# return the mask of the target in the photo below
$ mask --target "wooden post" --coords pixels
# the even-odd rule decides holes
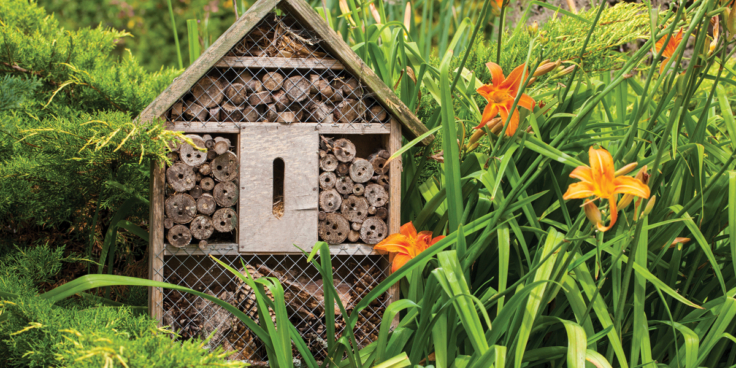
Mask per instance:
[[[151,166],[150,212],[149,229],[150,236],[149,253],[149,280],[163,282],[164,232],[164,200],[165,178],[165,165],[161,162],[153,162]],[[149,295],[148,306],[151,317],[158,320],[161,325],[163,314],[163,294],[159,288],[149,287]]]
[[[399,233],[401,225],[401,173],[403,169],[403,165],[401,157],[398,158],[389,163],[389,178],[390,182],[389,187],[389,212],[387,224],[389,229],[389,234]],[[384,137],[385,145],[391,156],[400,149],[402,144],[402,140],[401,125],[393,118],[389,120],[390,128],[390,134]],[[388,290],[390,298],[390,304],[400,299],[400,291],[399,284],[397,283]],[[392,323],[392,328],[398,326],[399,318],[397,314]]]

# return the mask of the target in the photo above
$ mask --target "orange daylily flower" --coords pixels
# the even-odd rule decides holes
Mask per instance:
[[[486,65],[492,76],[492,84],[486,84],[477,89],[477,92],[485,98],[488,102],[483,112],[481,122],[475,129],[481,129],[496,116],[499,112],[504,123],[511,112],[511,116],[506,132],[506,136],[513,136],[519,124],[519,113],[517,109],[512,112],[510,111],[513,105],[514,100],[519,90],[522,79],[522,74],[528,77],[529,73],[525,68],[524,64],[520,65],[511,72],[508,77],[504,77],[503,71],[500,66],[492,62],[488,62]],[[522,94],[517,104],[533,112],[536,101],[526,94]]]
[[[390,235],[379,243],[373,247],[375,251],[395,253],[392,265],[392,272],[396,272],[401,267],[420,253],[446,236],[439,236],[432,238],[432,231],[423,231],[418,233],[412,222],[408,222],[401,227],[399,233]]]
[[[611,154],[603,148],[597,149],[591,146],[589,150],[589,156],[590,166],[579,166],[571,172],[570,177],[582,180],[579,182],[571,184],[563,196],[563,200],[594,197],[594,199],[605,199],[609,201],[611,219],[609,225],[605,226],[600,222],[596,223],[598,230],[604,232],[608,230],[616,223],[618,210],[616,204],[618,194],[629,194],[643,198],[650,198],[650,188],[640,180],[636,178],[622,175],[616,175]],[[590,215],[592,208],[586,208],[586,213],[589,219],[596,217]]]
[[[656,52],[660,52],[660,51],[664,46],[664,50],[662,53],[662,57],[660,69],[660,74],[663,72],[664,68],[667,63],[669,58],[672,57],[675,51],[681,42],[683,37],[682,34],[682,29],[675,35],[671,36],[669,41],[666,46],[664,43],[667,36],[664,36],[658,40],[655,46]]]

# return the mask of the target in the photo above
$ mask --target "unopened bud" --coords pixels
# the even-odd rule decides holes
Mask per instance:
[[[491,132],[492,133],[497,135],[502,129],[503,127],[503,121],[502,123],[500,116],[499,118],[495,118],[490,121],[487,125],[487,126]]]
[[[628,174],[636,168],[638,164],[637,162],[633,162],[633,163],[628,164],[618,170],[614,173],[614,176],[619,176]]]
[[[625,194],[618,203],[617,206],[619,210],[624,210],[633,200],[634,196],[630,194]],[[649,175],[647,172],[647,165],[644,165],[639,171],[635,177],[635,178],[640,180],[643,184],[647,184],[649,179]],[[630,166],[637,163],[633,163],[628,165],[623,168],[619,169],[619,171],[626,169]],[[638,204],[640,200],[637,200],[637,207],[638,209]],[[627,173],[633,170],[632,167]],[[617,176],[620,174],[614,174]]]
[[[733,1],[730,8],[727,8],[724,12],[724,26],[732,38],[736,35],[736,1]]]
[[[486,133],[484,129],[477,129],[471,136],[469,140],[468,145],[472,145],[480,140]]]
[[[553,78],[559,78],[563,76],[567,75],[571,73],[575,70],[576,66],[577,65],[572,65],[570,66],[565,68],[561,71],[552,77]]]
[[[536,83],[537,78],[536,77],[532,77],[534,78],[531,78],[527,84],[527,87],[531,86],[535,81]]]
[[[532,76],[537,77],[546,74],[552,71],[561,65],[561,60],[558,59],[556,62],[545,62],[541,63]]]
[[[583,206],[584,212],[589,221],[595,226],[596,226],[602,222],[602,216],[600,211],[593,201],[587,201]]]
[[[654,207],[656,200],[656,195],[650,198],[642,213],[642,217],[649,215],[652,211]]]
[[[534,21],[531,25],[527,27],[527,29],[529,33],[532,37],[536,36],[538,34],[539,26],[537,21]]]
[[[472,144],[467,148],[467,152],[471,152],[477,148],[480,144],[480,142],[476,142]]]

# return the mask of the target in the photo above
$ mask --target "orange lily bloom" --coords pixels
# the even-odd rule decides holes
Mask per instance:
[[[605,199],[609,201],[611,219],[609,225],[605,226],[600,222],[596,223],[598,230],[604,232],[610,229],[616,223],[618,210],[616,204],[618,194],[629,194],[643,198],[650,198],[650,188],[639,179],[622,175],[616,176],[612,155],[604,148],[596,149],[591,146],[589,152],[590,167],[586,166],[580,166],[573,170],[569,176],[582,181],[571,184],[563,196],[563,200],[594,197],[594,199]],[[596,217],[590,215],[592,208],[586,208],[586,213],[589,219]]]
[[[671,36],[669,41],[666,46],[664,43],[667,36],[664,36],[658,40],[655,46],[656,52],[660,52],[664,46],[662,54],[663,60],[662,58],[660,69],[660,73],[662,73],[667,62],[670,57],[672,57],[675,51],[681,42],[683,37],[682,34],[682,29],[675,35]]]
[[[424,231],[418,233],[412,222],[408,222],[401,227],[399,233],[390,235],[373,247],[376,251],[395,253],[392,265],[392,272],[395,272],[409,261],[434,244],[446,236],[439,236],[432,238],[432,231]]]
[[[477,92],[485,98],[488,102],[483,112],[481,122],[475,129],[481,129],[491,121],[499,112],[504,123],[508,118],[509,114],[511,114],[509,125],[506,130],[506,136],[513,136],[519,124],[519,114],[518,109],[510,111],[513,105],[514,100],[520,88],[522,73],[528,77],[529,73],[525,68],[524,64],[520,65],[511,72],[508,77],[504,77],[503,71],[500,66],[492,62],[488,62],[486,65],[492,76],[492,84],[486,84],[477,89]],[[526,94],[522,94],[517,104],[533,112],[536,101]]]

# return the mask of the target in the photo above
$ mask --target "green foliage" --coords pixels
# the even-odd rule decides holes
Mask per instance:
[[[171,339],[171,332],[157,328],[155,321],[126,307],[113,307],[97,306],[85,300],[69,300],[59,303],[37,296],[37,284],[58,273],[63,261],[63,247],[52,248],[44,247],[21,248],[0,257],[0,342],[0,354],[3,358],[3,366],[16,367],[42,367],[57,366],[98,367],[106,365],[137,367],[196,367],[212,365],[238,367],[244,365],[238,362],[226,362],[221,351],[210,352],[203,348],[205,342],[195,341],[176,343]]]
[[[43,9],[25,1],[0,1],[0,15],[3,51],[0,57],[0,73],[3,92],[0,96],[0,150],[3,158],[0,164],[0,217],[18,233],[35,224],[53,227],[66,223],[78,229],[92,217],[96,207],[111,208],[131,196],[146,196],[148,175],[147,164],[152,159],[162,159],[166,151],[165,143],[172,133],[163,130],[159,124],[137,125],[131,121],[180,71],[168,68],[152,74],[144,70],[129,52],[119,58],[111,53],[121,38],[128,37],[127,33],[101,27],[65,31],[53,16],[46,16]],[[141,205],[139,214],[147,211]]]

